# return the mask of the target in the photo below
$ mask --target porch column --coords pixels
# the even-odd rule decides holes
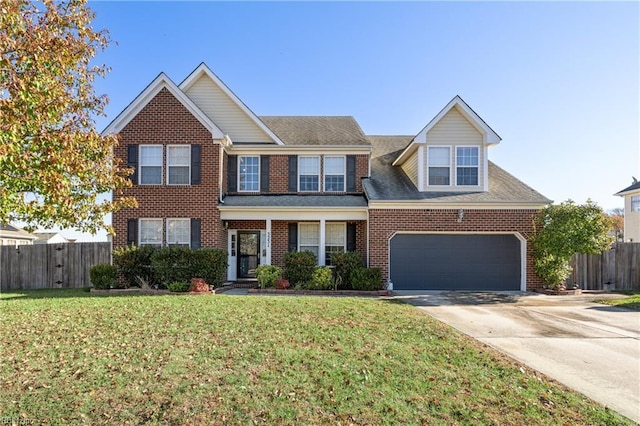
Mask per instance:
[[[326,241],[325,230],[325,219],[321,219],[320,222],[319,244],[318,263],[319,265],[324,266],[325,264],[325,245]]]
[[[271,219],[267,219],[266,222],[266,262],[264,262],[268,265],[271,265],[271,241],[272,235],[271,228],[272,224]]]

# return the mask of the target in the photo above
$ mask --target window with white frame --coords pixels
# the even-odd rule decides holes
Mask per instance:
[[[325,265],[332,265],[331,257],[333,253],[342,253],[346,251],[346,223],[326,223],[325,230]]]
[[[180,146],[167,146],[167,183],[170,185],[186,185],[190,184],[191,147],[190,145],[184,145]]]
[[[139,245],[147,245],[162,246],[163,226],[163,219],[139,219]]]
[[[168,246],[179,246],[190,247],[190,227],[191,219],[167,219],[167,237],[166,242]]]
[[[317,259],[319,257],[320,229],[319,223],[298,223],[298,249],[300,252],[305,251],[310,251],[314,253]]]
[[[139,172],[140,176],[140,184],[145,185],[158,185],[162,184],[162,175],[163,149],[162,145],[140,145],[140,168]]]
[[[428,185],[450,185],[450,168],[451,160],[450,147],[428,147]]]
[[[634,196],[630,197],[630,208],[631,212],[640,212],[640,195],[636,196]]]
[[[345,178],[346,160],[344,156],[324,156],[324,191],[331,192],[345,192]]]
[[[239,191],[259,191],[260,171],[260,162],[258,156],[241,156],[238,160],[238,185]]]
[[[478,186],[479,157],[479,147],[456,147],[456,185],[461,186]]]
[[[320,157],[308,157],[300,156],[298,159],[298,171],[299,191],[304,192],[312,192],[319,191]]]

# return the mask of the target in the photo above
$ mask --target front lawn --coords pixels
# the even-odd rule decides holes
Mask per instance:
[[[628,291],[618,291],[618,293],[626,294],[630,297],[616,299],[612,299],[598,300],[597,303],[600,303],[632,310],[640,310],[640,291],[636,290],[632,290]]]
[[[622,417],[520,365],[421,313],[412,306],[385,300],[348,298],[235,296],[94,296],[82,291],[41,291],[0,295],[0,418],[29,419],[46,424],[323,424],[633,424]]]

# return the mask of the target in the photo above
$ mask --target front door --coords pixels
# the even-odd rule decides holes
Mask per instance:
[[[238,278],[256,278],[256,269],[259,264],[260,246],[260,231],[237,231],[238,245],[238,261],[237,266]]]

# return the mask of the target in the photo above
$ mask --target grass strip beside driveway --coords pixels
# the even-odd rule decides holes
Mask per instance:
[[[628,291],[616,291],[616,293],[625,294],[629,296],[625,298],[607,299],[595,301],[598,303],[619,307],[632,310],[640,311],[640,291],[636,290],[630,290]]]
[[[409,306],[395,301],[351,298],[196,296],[146,296],[136,295],[97,297],[78,291],[42,291],[0,295],[0,418],[23,418],[46,424],[77,423],[108,424],[478,424],[633,424],[624,418],[522,366]]]

